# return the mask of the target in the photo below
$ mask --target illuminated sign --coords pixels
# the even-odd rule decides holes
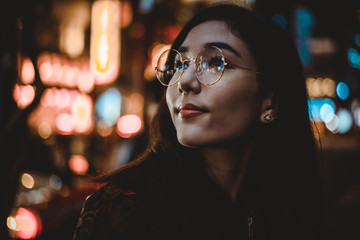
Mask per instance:
[[[120,35],[119,12],[120,6],[119,2],[113,1],[95,1],[92,6],[91,23],[90,55],[90,67],[95,77],[95,84],[108,84],[114,81],[119,73],[120,57]]]

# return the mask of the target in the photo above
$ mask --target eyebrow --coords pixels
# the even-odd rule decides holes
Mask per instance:
[[[217,47],[221,49],[225,49],[228,50],[233,53],[237,56],[241,58],[242,58],[241,54],[228,44],[224,42],[209,42],[204,45],[204,48],[208,48],[213,46]],[[180,53],[184,53],[188,51],[188,47],[185,46],[181,46],[178,50]]]
[[[212,42],[205,44],[205,48],[207,48],[213,46],[217,47],[221,49],[225,49],[228,50],[233,53],[237,56],[241,58],[242,58],[241,54],[228,44],[224,42]]]

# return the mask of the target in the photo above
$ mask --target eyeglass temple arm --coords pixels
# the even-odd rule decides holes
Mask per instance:
[[[261,72],[248,68],[235,65],[228,63],[224,63],[227,65],[231,67],[232,67],[245,70],[251,72],[258,74],[261,74]]]
[[[159,72],[163,73],[165,72],[161,70],[156,67],[154,67],[154,71],[155,70]]]

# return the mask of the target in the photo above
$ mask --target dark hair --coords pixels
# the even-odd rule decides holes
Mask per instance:
[[[263,17],[256,15],[252,11],[236,5],[228,4],[221,4],[212,6],[203,10],[193,17],[184,27],[174,42],[171,48],[178,49],[192,28],[206,21],[216,20],[225,22],[233,34],[246,42],[257,63],[258,69],[261,73],[259,80],[263,94],[273,92],[278,105],[278,112],[275,120],[269,124],[259,124],[255,149],[253,158],[250,163],[246,182],[268,199],[269,208],[277,209],[279,218],[285,215],[296,215],[297,221],[311,221],[309,214],[315,215],[320,197],[320,182],[318,176],[315,145],[308,113],[306,88],[304,75],[297,51],[292,41],[286,32],[274,23]],[[175,160],[179,164],[194,164],[184,159],[195,159],[200,157],[196,150],[182,146],[177,140],[175,129],[164,97],[163,97],[152,123],[150,143],[148,148],[142,156],[126,167],[133,166],[155,155],[167,161]],[[106,180],[116,181],[116,173],[105,179]]]

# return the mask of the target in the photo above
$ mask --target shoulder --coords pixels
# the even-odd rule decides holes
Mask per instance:
[[[107,184],[90,196],[84,203],[78,222],[74,236],[74,239],[78,240],[83,239],[107,239],[116,236],[123,236],[134,230],[133,228],[137,226],[141,228],[138,221],[145,222],[147,218],[143,201],[140,200],[135,192],[129,189],[123,189],[111,184]]]

